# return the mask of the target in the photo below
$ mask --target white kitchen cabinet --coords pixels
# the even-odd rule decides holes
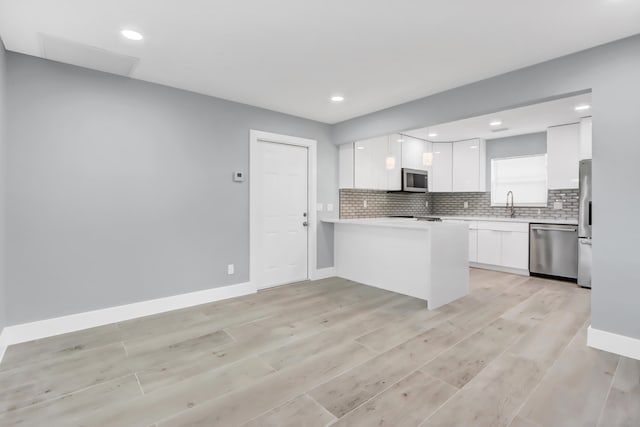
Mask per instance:
[[[424,154],[430,152],[431,146],[430,142],[407,136],[402,136],[402,168],[407,168],[421,170],[428,170],[428,164],[424,161],[427,160]]]
[[[504,231],[502,233],[502,259],[500,265],[505,267],[528,270],[529,260],[529,236],[528,232]]]
[[[472,262],[477,262],[478,250],[477,243],[478,245],[478,230],[476,229],[470,229],[469,232],[469,261]]]
[[[339,189],[350,189],[354,188],[354,146],[353,142],[348,144],[339,145]]]
[[[519,270],[528,271],[529,247],[528,223],[478,221],[477,252],[477,261],[478,263]]]
[[[474,139],[462,141],[454,142],[452,148],[452,192],[481,192],[486,191],[486,144],[484,140],[480,139]]]
[[[433,160],[431,168],[431,172],[428,178],[429,180],[428,184],[430,192],[452,192],[452,169],[453,143],[432,143],[433,155]]]
[[[580,152],[580,123],[551,127],[547,129],[547,163],[548,185],[548,189],[565,189],[578,188],[578,172]]]
[[[592,159],[592,117],[581,118],[580,125],[580,139],[579,160]]]
[[[493,230],[479,229],[477,232],[477,263],[495,265],[500,265],[502,260],[502,231]]]
[[[456,219],[444,219],[442,223],[449,223],[466,224],[469,228],[468,240],[469,242],[469,262],[477,262],[477,255],[478,251],[477,244],[478,239],[477,238],[478,234],[477,225],[477,221],[464,220]]]
[[[361,189],[386,190],[401,190],[401,143],[398,141],[399,135],[392,135],[354,142],[354,188]],[[394,158],[389,164],[387,160],[389,158]]]

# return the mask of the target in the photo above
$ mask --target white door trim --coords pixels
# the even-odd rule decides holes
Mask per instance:
[[[317,196],[317,141],[309,139],[260,131],[251,129],[250,134],[250,158],[249,183],[250,201],[249,205],[250,215],[250,262],[249,281],[258,289],[256,281],[258,267],[256,263],[258,246],[257,241],[258,219],[254,208],[258,202],[258,194],[253,190],[252,177],[256,175],[257,165],[256,155],[259,141],[299,146],[308,148],[308,192],[308,226],[307,270],[308,278],[313,280],[316,276],[317,256],[317,216],[316,212]]]

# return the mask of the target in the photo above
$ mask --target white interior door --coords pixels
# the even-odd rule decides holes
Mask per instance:
[[[306,147],[262,141],[258,141],[255,174],[252,178],[252,191],[257,191],[256,205],[257,225],[256,276],[256,285],[259,289],[308,279],[308,211],[308,151]]]

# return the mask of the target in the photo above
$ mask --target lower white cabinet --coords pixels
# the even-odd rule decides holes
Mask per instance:
[[[500,265],[502,260],[502,231],[492,230],[478,230],[477,243],[477,262],[483,264]]]
[[[525,223],[505,221],[483,221],[456,219],[442,219],[446,223],[466,223],[469,228],[469,262],[520,270],[528,270],[529,258],[529,224]]]
[[[528,270],[529,258],[529,240],[528,223],[502,222],[488,222],[478,221],[477,252],[477,263],[522,270]]]
[[[501,265],[506,267],[520,269],[528,270],[529,260],[529,236],[528,232],[502,231],[502,254]]]
[[[470,229],[469,232],[469,261],[472,262],[478,262],[477,259],[478,250],[477,246],[478,238],[478,230],[476,229]]]

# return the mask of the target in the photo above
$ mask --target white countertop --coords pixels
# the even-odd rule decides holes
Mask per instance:
[[[447,225],[446,223],[426,221],[418,221],[414,218],[401,218],[378,217],[374,218],[364,218],[348,219],[330,218],[322,219],[323,222],[332,223],[371,225],[385,226],[405,228],[428,228],[434,224]],[[499,222],[528,223],[555,224],[572,225],[578,225],[578,219],[552,219],[530,218],[490,217],[464,216],[447,216],[429,215],[446,220],[482,221]]]
[[[553,219],[531,218],[524,218],[516,217],[518,218],[502,217],[486,217],[464,216],[444,216],[432,215],[445,220],[455,220],[478,221],[508,222],[527,223],[557,224],[576,225],[578,224],[578,219]]]
[[[453,227],[466,226],[466,224],[461,224],[425,221],[419,221],[414,218],[396,218],[378,217],[376,218],[366,218],[348,219],[330,218],[321,220],[324,222],[338,224],[343,224],[362,225],[394,228],[425,229],[430,229],[434,227]]]

